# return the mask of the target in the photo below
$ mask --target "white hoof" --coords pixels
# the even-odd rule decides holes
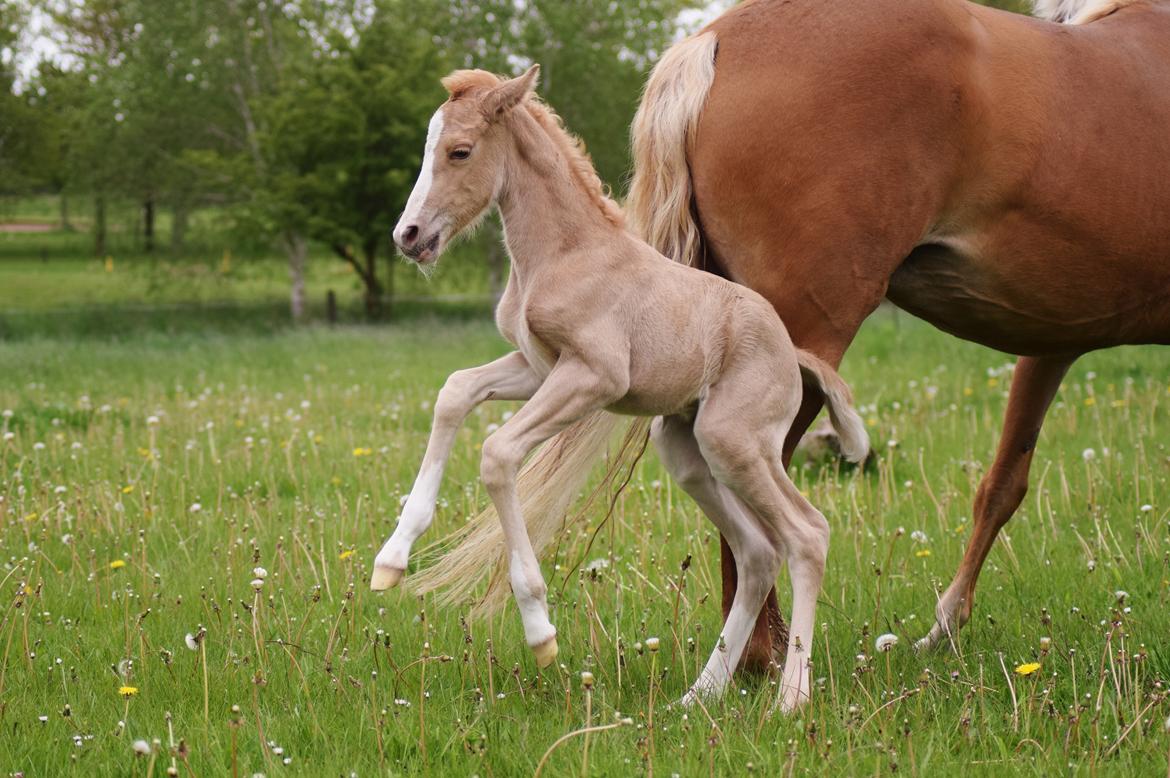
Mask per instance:
[[[404,575],[404,570],[397,568],[379,566],[375,566],[370,581],[370,586],[373,591],[381,591],[393,588],[400,583]]]
[[[555,635],[554,637],[532,648],[538,667],[542,669],[547,667],[555,661],[559,651]]]

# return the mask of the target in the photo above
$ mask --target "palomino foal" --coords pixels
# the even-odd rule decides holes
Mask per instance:
[[[490,398],[528,402],[483,444],[481,474],[502,526],[512,585],[527,640],[543,668],[557,655],[556,631],[549,619],[545,585],[521,510],[515,481],[526,456],[542,443],[598,410],[656,418],[651,431],[665,465],[734,548],[740,583],[721,641],[685,699],[722,692],[739,661],[765,597],[787,559],[794,592],[790,642],[779,701],[786,711],[806,699],[815,604],[824,572],[829,524],[790,481],[781,462],[781,445],[802,402],[802,375],[827,394],[831,416],[850,459],[860,460],[868,450],[868,438],[840,377],[822,361],[795,349],[773,308],[758,294],[713,275],[670,261],[626,230],[618,207],[606,197],[591,164],[549,109],[532,94],[538,70],[506,82],[484,71],[459,71],[443,80],[451,96],[431,119],[421,174],[393,236],[403,253],[421,265],[434,263],[451,240],[496,204],[500,209],[512,262],[509,282],[496,314],[499,330],[518,350],[485,366],[453,373],[437,397],[432,431],[420,472],[394,533],[377,556],[371,584],[375,590],[395,586],[404,575],[411,546],[432,520],[439,482],[459,424],[476,405]]]

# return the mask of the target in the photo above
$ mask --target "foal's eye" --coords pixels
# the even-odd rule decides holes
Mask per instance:
[[[469,148],[462,147],[452,150],[449,154],[449,159],[454,160],[465,160],[469,158],[471,151]]]

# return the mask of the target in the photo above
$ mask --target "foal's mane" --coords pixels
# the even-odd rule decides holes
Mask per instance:
[[[523,101],[523,107],[549,137],[568,162],[573,179],[590,198],[609,222],[620,227],[624,225],[624,216],[620,208],[609,195],[596,171],[581,139],[568,131],[559,115],[533,92]],[[480,95],[504,82],[497,76],[484,70],[457,70],[441,80],[449,93],[452,101]]]

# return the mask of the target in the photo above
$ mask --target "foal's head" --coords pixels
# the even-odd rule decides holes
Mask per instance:
[[[422,265],[434,262],[453,238],[480,218],[499,195],[507,155],[506,134],[502,127],[506,113],[526,98],[535,85],[539,66],[535,65],[521,76],[505,81],[483,70],[458,71],[442,80],[451,95],[430,120],[422,165],[418,179],[393,234],[394,241],[404,255]]]

